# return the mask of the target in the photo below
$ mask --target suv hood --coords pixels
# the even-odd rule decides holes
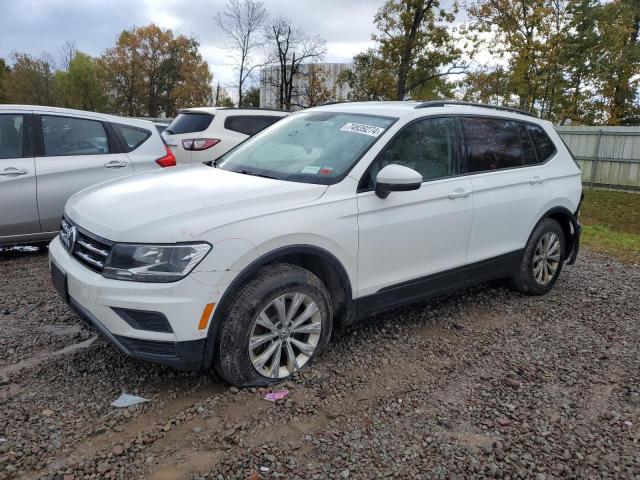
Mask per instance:
[[[302,206],[318,199],[326,190],[328,186],[284,181],[242,174],[200,165],[191,165],[158,170],[102,183],[85,189],[70,197],[65,208],[65,214],[78,225],[94,234],[113,241],[156,243],[169,243],[196,240],[199,235],[214,228],[244,219]]]

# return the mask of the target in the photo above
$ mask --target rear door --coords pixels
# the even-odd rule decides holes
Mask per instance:
[[[37,177],[37,199],[41,226],[44,233],[58,230],[66,201],[71,195],[88,186],[104,181],[133,174],[132,163],[122,151],[109,123],[100,121],[89,117],[54,115],[42,114],[37,117],[39,139],[35,162]]]
[[[461,121],[468,151],[466,169],[473,185],[474,197],[474,219],[469,244],[469,264],[510,254],[515,254],[524,247],[531,232],[532,221],[547,202],[548,197],[541,166],[537,165],[537,156],[529,136],[525,123],[505,118],[479,117],[462,117]]]
[[[36,186],[35,167],[32,146],[32,136],[30,125],[32,114],[18,111],[3,111],[0,115],[0,238],[13,236],[40,233],[40,228],[36,197]]]

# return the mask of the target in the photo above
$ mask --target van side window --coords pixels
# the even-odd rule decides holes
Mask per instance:
[[[19,158],[23,156],[24,134],[23,121],[23,115],[17,114],[2,114],[0,117],[0,159],[5,158]]]
[[[247,135],[252,136],[279,120],[281,119],[281,117],[275,116],[254,115],[252,116],[246,115],[244,116],[231,116],[226,118],[224,124],[224,128],[230,130],[238,132]]]
[[[518,122],[504,119],[465,117],[461,119],[467,147],[467,171],[471,173],[476,172],[491,171],[524,166],[523,150],[518,129]]]
[[[99,155],[109,153],[109,145],[106,132],[101,122],[93,120],[69,117],[42,115],[42,122],[44,145],[44,156],[51,156]]]
[[[537,151],[539,160],[539,163],[544,163],[556,153],[556,147],[548,136],[541,127],[537,125],[527,124],[527,129],[533,141]]]

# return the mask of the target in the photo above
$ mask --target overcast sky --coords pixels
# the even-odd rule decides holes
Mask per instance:
[[[214,82],[220,81],[222,85],[230,83],[233,70],[221,47],[225,44],[225,36],[215,23],[215,14],[223,8],[225,0],[0,0],[0,58],[8,59],[11,52],[15,50],[38,56],[48,51],[58,63],[61,56],[61,47],[67,41],[74,41],[78,50],[96,56],[100,55],[105,49],[114,45],[117,37],[122,30],[137,26],[143,26],[153,22],[163,28],[170,28],[176,33],[195,36],[201,45],[200,50],[214,75]],[[263,0],[270,16],[285,15],[310,34],[318,34],[327,41],[327,62],[348,62],[357,53],[371,45],[370,35],[374,31],[373,16],[384,0]]]

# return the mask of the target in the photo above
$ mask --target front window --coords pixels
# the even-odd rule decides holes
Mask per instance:
[[[394,122],[396,118],[359,114],[314,111],[295,114],[283,119],[222,157],[217,163],[220,168],[236,172],[291,181],[320,184],[330,184],[338,182]]]

